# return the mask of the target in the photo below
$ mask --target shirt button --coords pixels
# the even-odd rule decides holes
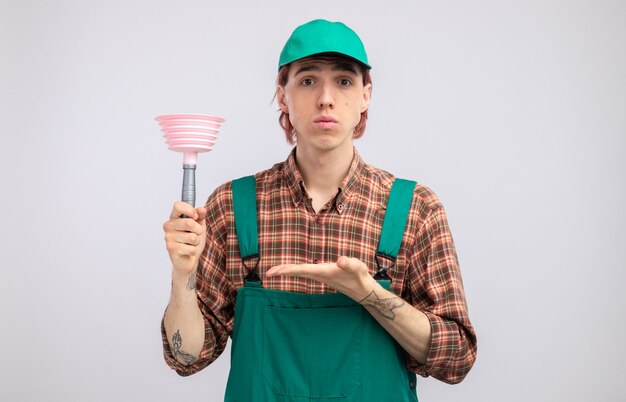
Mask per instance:
[[[320,261],[320,259],[318,258],[314,258],[313,261],[314,264],[318,264]]]
[[[410,381],[410,385],[409,383],[411,389],[414,389],[416,385],[417,384],[413,381]]]
[[[322,222],[321,223],[321,219],[320,217],[316,217],[315,222],[317,224],[321,224]]]
[[[339,203],[338,205],[337,203],[337,208],[339,211],[343,211],[344,207],[345,206],[341,203]]]

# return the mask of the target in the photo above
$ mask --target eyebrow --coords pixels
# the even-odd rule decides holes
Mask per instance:
[[[332,62],[332,71],[343,71],[352,73],[356,75],[358,74],[353,64],[348,62],[343,62],[340,61],[336,62]],[[304,72],[313,71],[322,71],[318,64],[314,62],[308,65],[306,64],[302,66],[296,71],[294,75],[300,74]]]

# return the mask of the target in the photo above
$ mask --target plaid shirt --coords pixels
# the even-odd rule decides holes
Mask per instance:
[[[278,264],[335,262],[341,254],[360,259],[375,273],[375,257],[389,193],[395,176],[366,164],[355,150],[351,166],[335,197],[316,214],[296,165],[294,148],[286,161],[256,175],[260,257],[258,270],[265,288],[314,294],[335,292],[329,286],[306,278],[284,277],[265,278],[265,271]],[[418,184],[415,189],[407,224],[395,267],[388,272],[392,280],[390,290],[426,314],[430,321],[432,332],[431,349],[426,363],[422,365],[407,355],[407,368],[423,376],[429,375],[450,383],[461,381],[473,365],[476,355],[476,336],[469,319],[456,253],[444,209],[439,199],[428,187]],[[205,341],[198,361],[188,366],[182,365],[172,356],[163,326],[161,330],[166,363],[181,375],[190,375],[204,368],[221,354],[233,329],[236,296],[247,272],[242,265],[234,223],[231,185],[229,181],[217,188],[207,201],[207,243],[200,260],[197,278],[198,303],[204,317]]]

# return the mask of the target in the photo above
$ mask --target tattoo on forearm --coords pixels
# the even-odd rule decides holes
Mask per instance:
[[[390,298],[380,299],[373,290],[369,295],[358,303],[362,304],[364,307],[373,309],[385,317],[391,320],[395,320],[395,314],[393,310],[400,307],[404,305],[404,301],[399,297],[395,296]]]
[[[194,270],[189,278],[187,285],[187,289],[190,291],[196,290],[197,278],[197,269],[194,269]]]
[[[194,364],[199,358],[195,356],[186,352],[181,349],[182,345],[182,338],[178,329],[174,335],[173,334],[172,341],[172,353],[174,357],[181,361],[186,365]]]

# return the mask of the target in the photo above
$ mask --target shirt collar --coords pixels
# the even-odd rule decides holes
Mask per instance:
[[[353,158],[348,172],[338,189],[338,193],[335,199],[334,206],[338,213],[342,213],[345,208],[345,202],[353,192],[355,188],[358,188],[358,181],[365,166],[364,162],[355,148],[354,149]],[[306,194],[302,177],[298,169],[295,157],[296,150],[295,146],[290,153],[284,165],[284,180],[291,193],[293,202],[296,207],[302,202],[307,195]]]
[[[283,174],[285,182],[291,193],[293,202],[296,207],[303,201],[305,196],[303,180],[297,167],[295,157],[296,148],[294,147],[290,153],[284,165],[284,172]]]

